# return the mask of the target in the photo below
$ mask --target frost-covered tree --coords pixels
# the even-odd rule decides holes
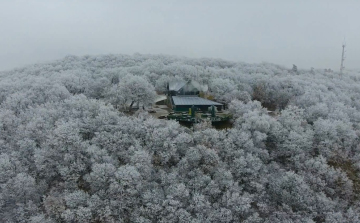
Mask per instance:
[[[155,91],[153,86],[145,79],[141,77],[130,75],[128,75],[123,78],[119,84],[118,89],[119,92],[118,95],[122,96],[121,100],[123,104],[123,105],[127,105],[129,102],[129,110],[131,110],[134,104],[140,104],[143,106],[147,106],[152,103],[154,102],[155,96]]]
[[[4,222],[167,222],[245,222],[249,223],[292,222],[358,222],[360,210],[359,149],[360,109],[359,71],[347,71],[340,80],[336,72],[326,72],[322,69],[305,70],[297,69],[296,76],[291,69],[270,63],[253,64],[230,62],[217,59],[193,59],[162,55],[136,55],[68,56],[61,60],[38,65],[33,65],[0,73],[0,219]],[[189,129],[173,121],[155,119],[145,111],[125,115],[117,110],[123,106],[147,105],[153,102],[156,92],[165,91],[169,80],[193,81],[208,86],[215,99],[228,104],[228,111],[232,116],[232,128],[220,130],[211,127],[211,123],[202,123]]]

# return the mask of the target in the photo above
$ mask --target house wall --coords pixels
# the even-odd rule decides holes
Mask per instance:
[[[168,94],[169,96],[184,95],[199,95],[200,93],[199,88],[198,90],[195,86],[194,87],[192,83],[189,83],[187,84],[178,90],[179,91],[168,90]]]
[[[176,105],[178,106],[173,106],[173,110],[176,112],[188,112],[191,107],[193,106],[191,105]],[[199,109],[203,112],[208,112],[209,107],[211,107],[211,105],[194,105],[195,107],[195,109]],[[215,105],[215,107],[216,107],[218,111],[221,111],[222,110],[222,106],[220,105]]]
[[[169,95],[171,96],[184,95],[198,95],[201,93],[198,91],[186,91],[183,89],[178,90],[180,91],[169,91]]]
[[[192,90],[194,91],[187,91],[183,88],[181,89],[177,92],[177,95],[199,95],[199,91],[198,91],[195,89]]]

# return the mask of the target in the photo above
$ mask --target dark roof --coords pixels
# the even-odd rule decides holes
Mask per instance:
[[[170,82],[169,85],[169,90],[172,91],[177,91],[179,90],[186,85],[186,82],[184,81],[177,81],[173,82]]]
[[[172,98],[175,106],[176,105],[207,105],[211,106],[212,105],[222,105],[222,104],[209,100],[200,97],[194,96],[172,96]]]

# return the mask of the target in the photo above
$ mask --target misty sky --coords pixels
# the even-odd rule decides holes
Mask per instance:
[[[345,68],[360,68],[360,1],[341,0],[305,0],[301,1],[291,0],[274,0],[270,1],[236,0],[145,0],[141,1],[91,0],[0,0],[0,70],[5,70],[29,64],[60,59],[67,55],[128,54],[138,53],[149,54],[167,54],[198,58],[203,57],[221,58],[229,60],[255,63],[264,61],[284,65],[290,68],[294,63],[300,68],[331,68],[339,71],[341,54],[341,44],[346,36],[347,50]]]

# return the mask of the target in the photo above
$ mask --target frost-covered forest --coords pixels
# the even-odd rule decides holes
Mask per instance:
[[[132,56],[121,55],[86,56],[82,57],[69,56],[53,63],[39,64],[0,73],[0,222],[136,222],[140,223],[163,222],[244,222],[249,223],[304,222],[360,222],[360,131],[360,74],[356,72],[346,72],[341,79],[338,73],[322,69],[290,69],[269,63],[253,64],[229,62],[217,59],[193,59],[159,55],[144,55],[136,54]],[[197,125],[192,129],[184,127],[173,121],[155,119],[145,111],[140,110],[133,115],[121,112],[124,106],[138,102],[145,104],[153,102],[157,91],[164,91],[167,83],[174,78],[181,80],[194,80],[208,87],[215,100],[226,104],[233,116],[233,129],[217,130],[205,123]],[[268,109],[279,109],[279,115],[268,116]]]

